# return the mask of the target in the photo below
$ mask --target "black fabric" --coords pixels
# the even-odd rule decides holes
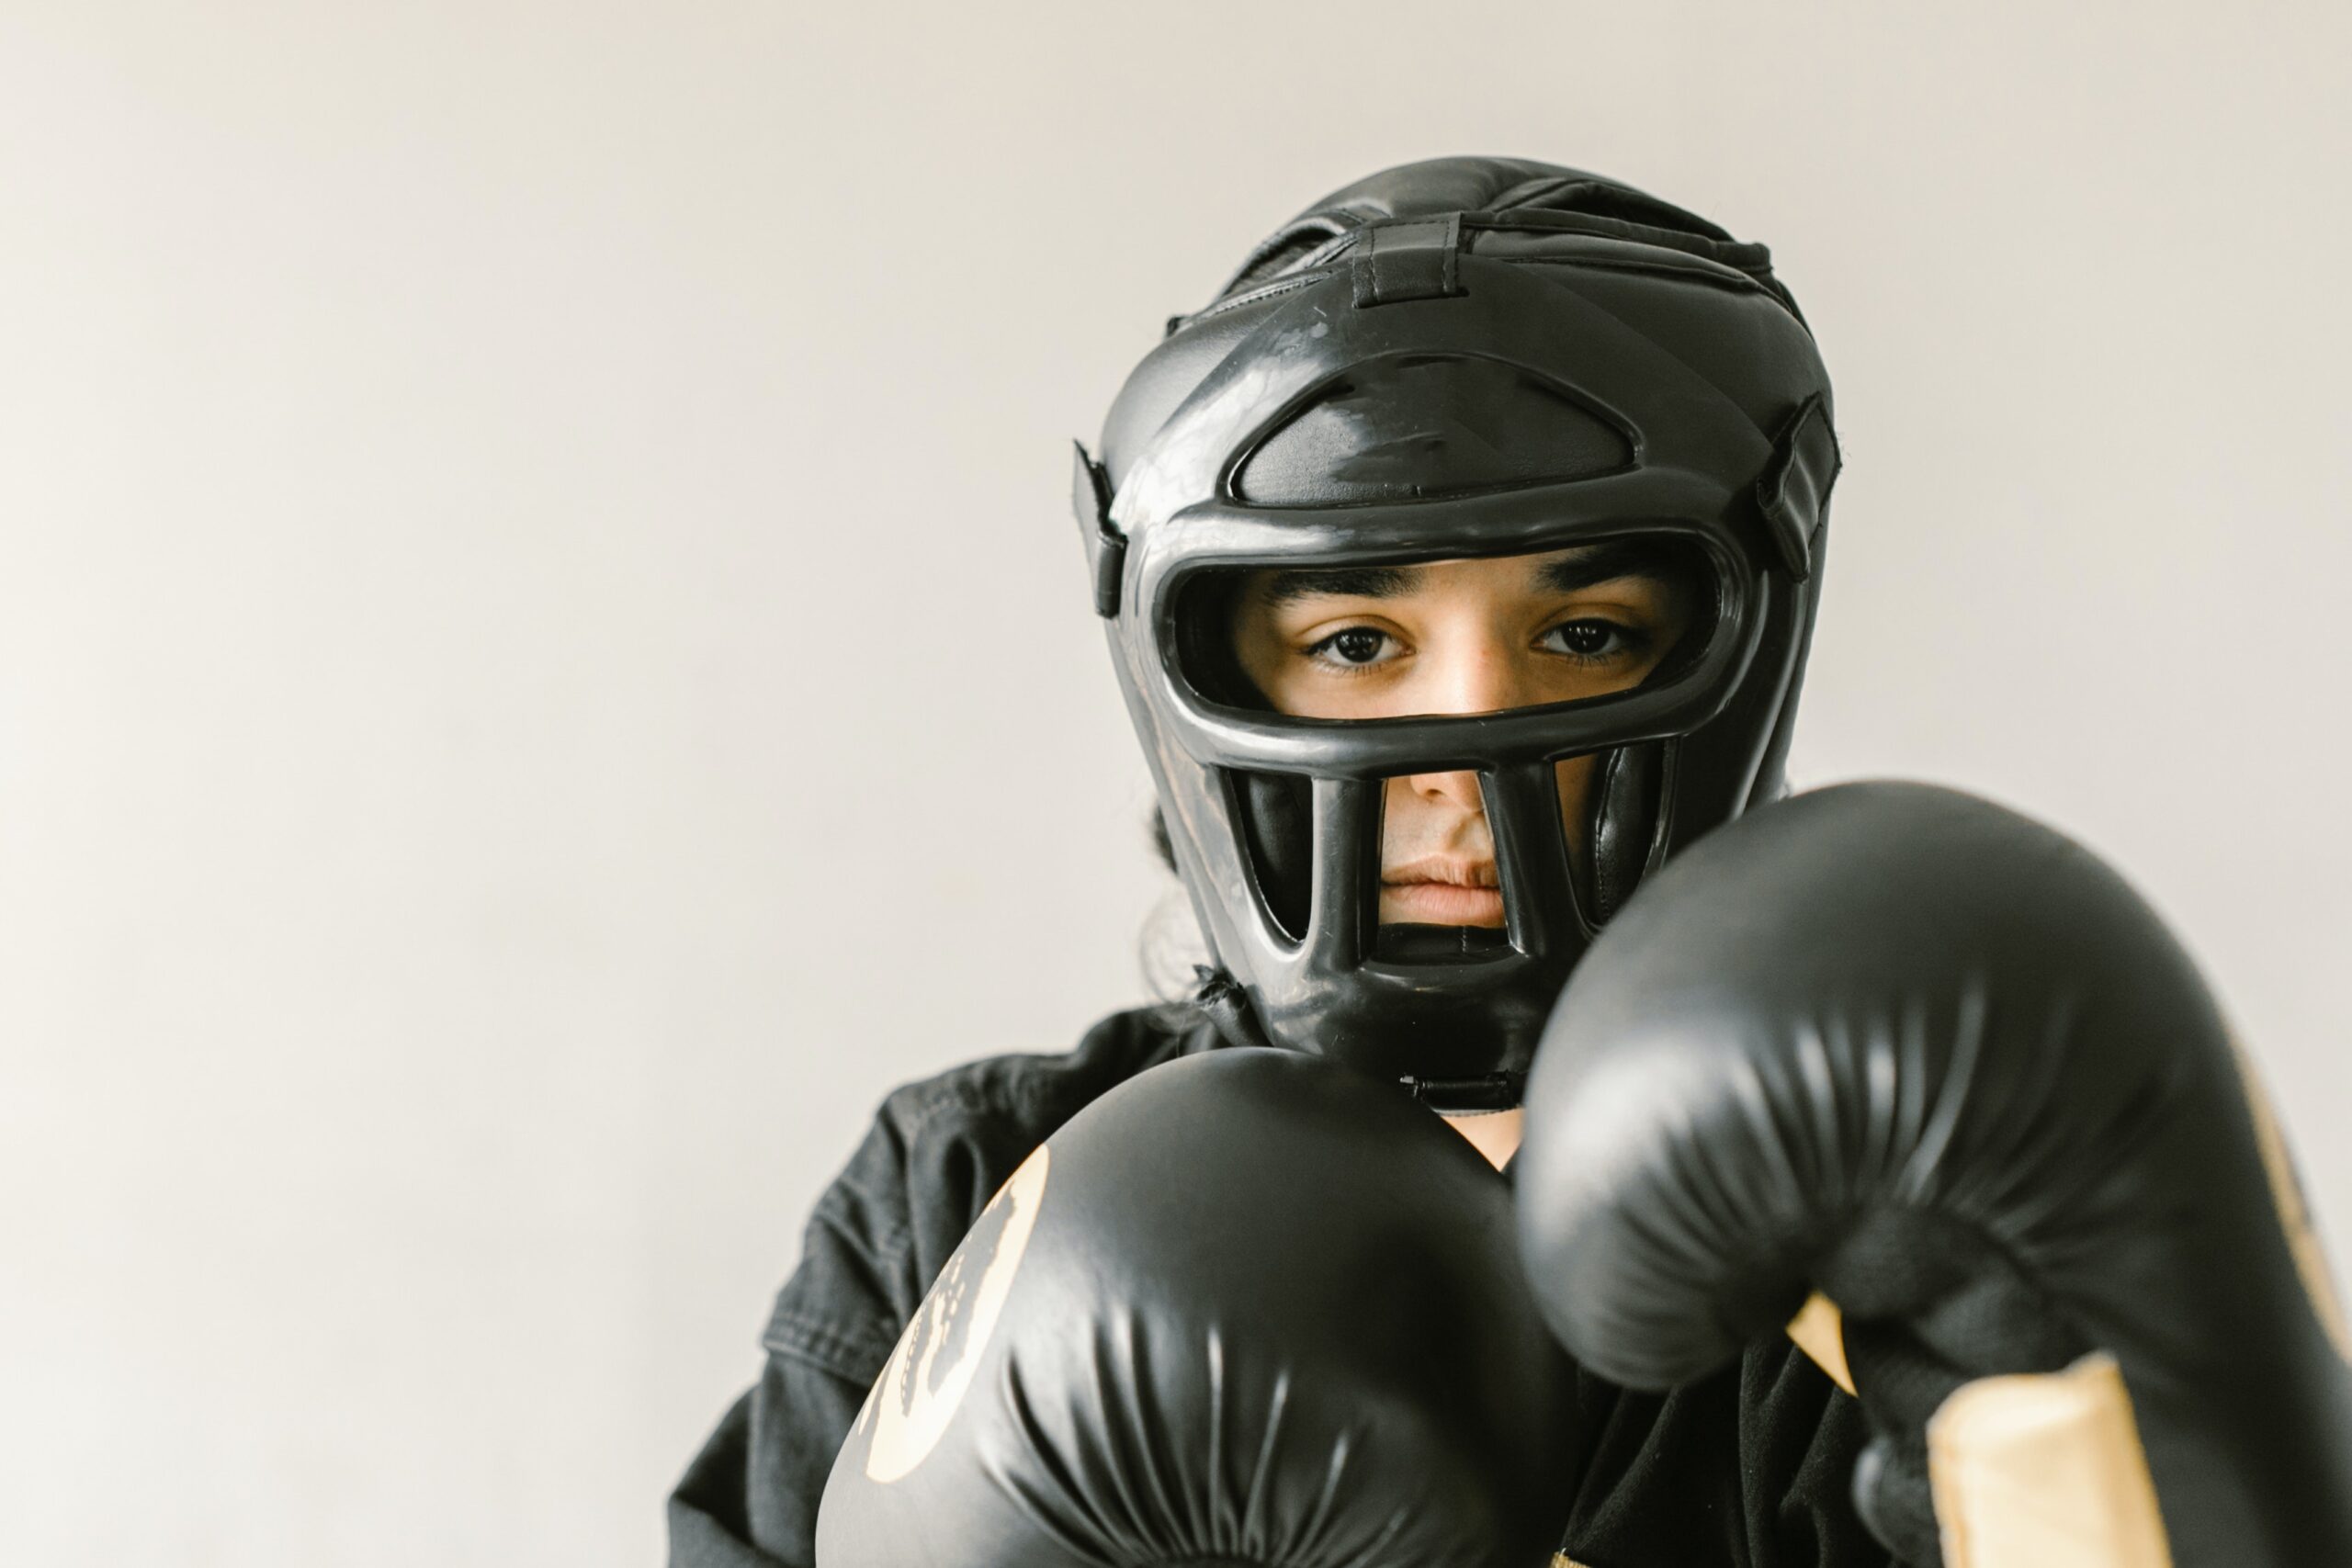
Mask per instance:
[[[775,1302],[759,1381],[724,1416],[668,1502],[671,1568],[812,1568],[817,1506],[835,1455],[905,1323],[989,1199],[1030,1152],[1092,1100],[1153,1065],[1225,1043],[1212,1025],[1147,1009],[1105,1019],[1068,1055],[993,1057],[893,1091],[842,1174],[820,1201],[806,1232],[800,1262]],[[1589,1568],[1880,1568],[1891,1561],[1864,1532],[1846,1495],[1847,1478],[1866,1437],[1858,1407],[1782,1340],[1760,1344],[1740,1366],[1672,1395],[1634,1394],[1580,1371],[1577,1394],[1587,1438],[1563,1483],[1576,1493],[1565,1548]]]
[[[1173,1025],[1163,1010],[1140,1010],[1107,1018],[1063,1056],[1006,1055],[978,1062],[892,1091],[844,1171],[820,1198],[804,1233],[800,1261],[777,1296],[762,1343],[767,1359],[757,1384],[729,1411],[684,1476],[669,1505],[672,1568],[811,1568],[817,1506],[834,1456],[905,1324],[989,1199],[1026,1156],[1080,1108],[1148,1066],[1220,1043],[1205,1022]]]
[[[1756,1342],[1738,1363],[1668,1394],[1626,1390],[1580,1370],[1578,1397],[1588,1447],[1577,1458],[1581,1477],[1562,1548],[1581,1568],[1887,1568],[1896,1561],[1863,1529],[1850,1501],[1849,1476],[1867,1437],[1860,1408],[1785,1337]]]

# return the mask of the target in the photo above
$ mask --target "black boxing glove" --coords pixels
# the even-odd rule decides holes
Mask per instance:
[[[2098,860],[2057,834],[1984,801],[1920,785],[1869,784],[1835,788],[1766,807],[1709,837],[1639,890],[1583,961],[1554,1015],[1532,1076],[1519,1170],[1521,1247],[1546,1314],[1572,1353],[1608,1378],[1651,1388],[1696,1378],[1785,1322],[1813,1290],[1842,1308],[1851,1378],[1881,1438],[1858,1469],[1857,1501],[1873,1529],[1907,1560],[1955,1567],[2268,1568],[2352,1562],[2352,1386],[2342,1325],[2275,1125],[2193,966],[2145,905]]]
[[[1556,1545],[1572,1493],[1565,1472],[1571,1374],[1519,1270],[1507,1184],[1466,1142],[1394,1088],[1303,1054],[1228,1049],[1166,1064],[1131,1080],[1083,1111],[1025,1163],[985,1211],[917,1312],[838,1457],[820,1506],[816,1541],[820,1568],[1037,1568],[1169,1563],[1325,1568],[1538,1568]]]

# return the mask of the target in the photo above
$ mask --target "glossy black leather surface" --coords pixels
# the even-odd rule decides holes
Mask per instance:
[[[819,1521],[821,1568],[1062,1568],[1067,1565],[1223,1562],[1304,1568],[1539,1568],[1555,1546],[1569,1506],[1570,1369],[1541,1322],[1517,1267],[1507,1185],[1462,1138],[1386,1087],[1294,1052],[1227,1050],[1157,1067],[1105,1096],[1053,1137],[1034,1224],[994,1327],[975,1344],[964,1299],[940,1316],[941,1292],[968,1291],[977,1270],[952,1262],[911,1331],[944,1347],[909,1359],[912,1384],[886,1376],[837,1462]],[[970,1358],[955,1413],[926,1454],[898,1480],[873,1479],[881,1404],[926,1398]],[[966,1251],[993,1247],[1003,1230],[983,1218]]]
[[[1808,1290],[1819,1288],[1846,1310],[1848,1346],[1880,1355],[1892,1381],[1874,1392],[1868,1353],[1853,1368],[1865,1404],[1881,1419],[1923,1420],[1941,1389],[1989,1373],[2043,1371],[2085,1348],[2113,1354],[2128,1386],[2178,1568],[2352,1562],[2352,1382],[2295,1254],[2265,1155],[2265,1134],[2219,1010],[2193,965],[2144,903],[2096,857],[2049,829],[1978,798],[1919,784],[1847,785],[1770,806],[1712,836],[1635,893],[1562,996],[1530,1085],[1528,1141],[1518,1162],[1523,1248],[1548,1316],[1574,1354],[1602,1374],[1640,1387],[1679,1384],[1785,1323]]]

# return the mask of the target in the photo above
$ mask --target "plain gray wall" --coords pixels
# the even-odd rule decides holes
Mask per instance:
[[[1167,891],[1143,848],[1147,787],[1106,669],[1065,508],[1067,456],[1170,312],[1195,307],[1258,235],[1324,190],[1390,162],[1470,150],[1571,162],[1627,177],[1773,244],[1837,374],[1848,456],[1797,776],[1906,773],[1976,787],[2046,816],[2119,860],[2186,932],[2276,1082],[2339,1257],[2352,1239],[2352,1140],[2344,1139],[2352,900],[2343,609],[2347,591],[2346,11],[2332,4],[809,6],[793,3],[138,6],[13,0],[0,27],[0,1555],[18,1562],[631,1564],[658,1557],[662,1495],[756,1364],[755,1337],[810,1202],[889,1085],[982,1052],[1065,1049],[1091,1017],[1139,997],[1138,937]]]

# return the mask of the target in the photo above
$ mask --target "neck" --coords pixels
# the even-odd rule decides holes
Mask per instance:
[[[1500,1170],[1517,1149],[1523,1136],[1524,1113],[1521,1108],[1442,1116],[1447,1124],[1464,1136],[1491,1164]]]

